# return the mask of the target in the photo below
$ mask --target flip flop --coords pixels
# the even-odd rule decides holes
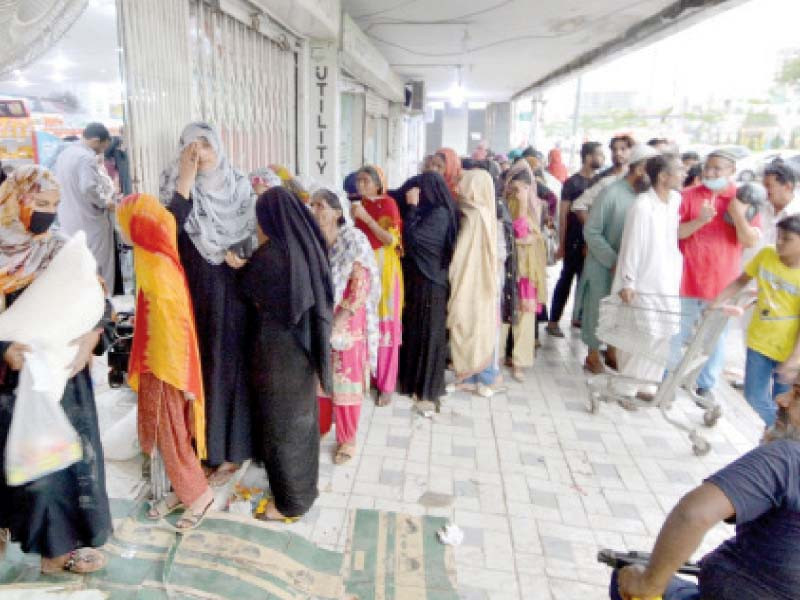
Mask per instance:
[[[75,574],[82,575],[96,572],[103,569],[107,565],[107,560],[106,556],[97,550],[90,548],[80,548],[69,553],[69,559],[59,568],[46,568],[42,567],[41,572],[48,575],[58,574],[65,571]]]
[[[150,509],[146,514],[146,518],[152,521],[158,521],[184,507],[184,505],[176,498],[177,502],[173,505],[168,505],[165,498],[163,498],[153,505],[152,503]]]
[[[346,448],[344,444],[337,449],[337,450],[334,456],[334,462],[337,466],[345,463],[349,461],[354,457],[355,453],[355,448],[349,447]]]
[[[290,517],[272,518],[268,516],[269,508],[271,506],[275,506],[273,498],[270,498],[259,504],[255,515],[255,519],[266,522],[281,522],[285,524],[292,524],[300,520],[301,517]]]
[[[174,528],[176,532],[181,533],[196,529],[202,522],[208,513],[214,503],[214,498],[212,498],[201,512],[190,512],[188,511],[183,514],[177,522]],[[188,525],[183,527],[179,526],[181,522],[188,523]]]

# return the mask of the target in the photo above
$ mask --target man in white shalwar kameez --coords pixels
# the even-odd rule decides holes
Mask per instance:
[[[681,201],[680,191],[683,181],[685,169],[677,156],[660,155],[648,160],[646,170],[652,184],[651,190],[639,195],[630,209],[626,219],[612,291],[619,294],[624,302],[644,310],[636,311],[639,327],[668,354],[670,340],[680,329],[680,304],[679,297],[682,272],[682,255],[678,247],[679,208]],[[620,373],[627,377],[658,383],[663,377],[665,366],[640,353],[617,352]],[[626,396],[638,396],[648,399],[652,397],[654,385],[644,386],[622,383],[617,386],[617,391]],[[669,319],[669,313],[677,316]]]

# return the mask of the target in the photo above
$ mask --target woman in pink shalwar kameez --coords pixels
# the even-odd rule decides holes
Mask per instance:
[[[363,399],[369,390],[370,376],[377,364],[378,322],[377,308],[381,293],[379,273],[372,248],[365,235],[357,229],[345,223],[341,203],[334,192],[323,189],[312,194],[310,206],[328,243],[334,290],[334,322],[331,340],[334,376],[333,396],[320,395],[320,432],[323,436],[329,432],[334,420],[336,424],[337,450],[333,462],[341,464],[351,459],[355,452],[358,423]]]

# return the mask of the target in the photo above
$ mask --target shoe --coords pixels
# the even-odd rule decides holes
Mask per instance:
[[[560,326],[556,323],[551,323],[546,326],[546,331],[549,336],[560,338],[564,338],[565,336],[564,332],[561,330]]]
[[[637,391],[636,398],[643,401],[650,402],[654,400],[655,396],[653,393],[646,391]]]
[[[710,390],[706,388],[698,387],[695,389],[695,393],[699,396],[704,398],[708,395]]]
[[[598,355],[589,353],[586,358],[584,363],[583,368],[591,373],[596,375],[604,373],[605,371],[604,367]]]
[[[495,395],[495,391],[490,387],[483,384],[478,384],[476,392],[478,396],[489,399]]]
[[[516,381],[520,383],[525,383],[525,373],[523,368],[517,367],[513,367],[512,372],[512,378]]]
[[[571,324],[573,328],[580,329],[581,329],[582,325],[581,321],[577,320],[573,320]]]

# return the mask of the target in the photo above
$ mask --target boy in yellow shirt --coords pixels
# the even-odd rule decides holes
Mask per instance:
[[[800,341],[797,336],[800,331],[800,216],[794,215],[781,220],[777,225],[777,238],[776,247],[768,246],[761,250],[746,266],[744,272],[721,293],[713,304],[714,308],[724,307],[729,314],[742,314],[743,308],[723,306],[755,278],[758,286],[758,297],[754,313],[747,334],[747,352],[744,393],[748,402],[770,428],[774,424],[777,410],[775,399],[779,394],[788,392],[800,369]]]

